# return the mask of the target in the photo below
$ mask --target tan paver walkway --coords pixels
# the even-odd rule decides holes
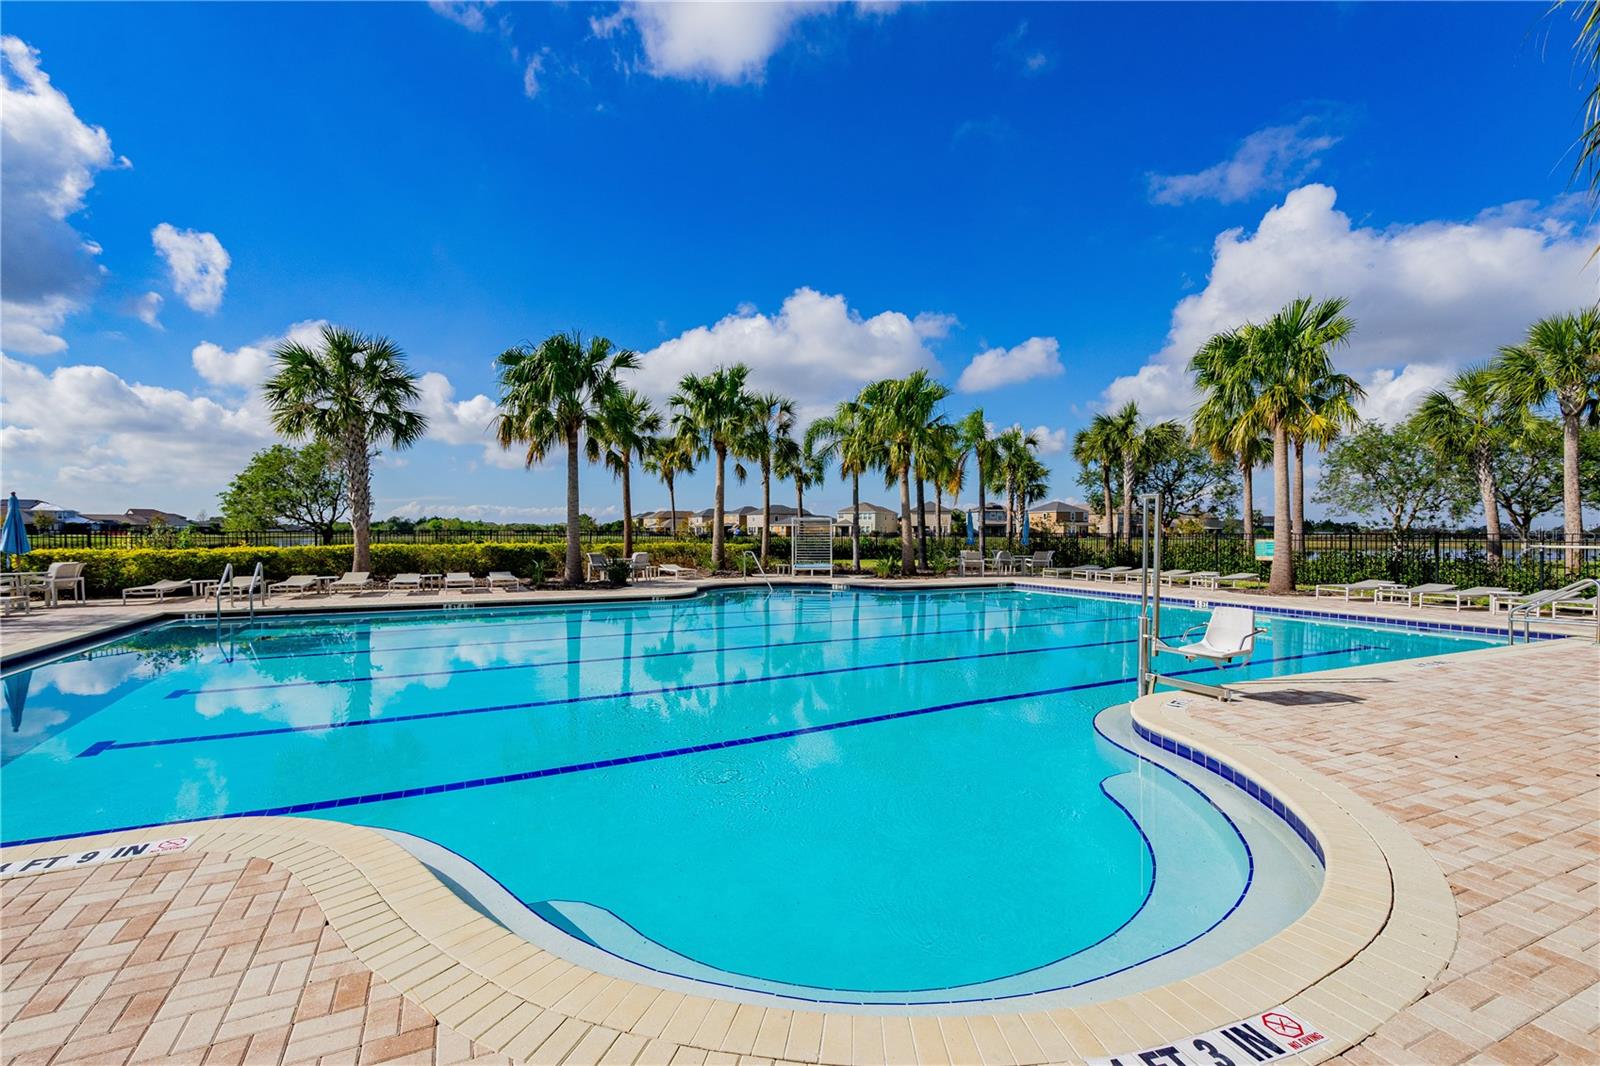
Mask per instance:
[[[510,1062],[471,1043],[376,977],[352,955],[298,879],[271,863],[216,854],[176,854],[6,881],[0,895],[0,928],[4,942],[0,1053],[7,1064],[158,1062],[220,1064],[330,1063],[334,1064]]]
[[[1349,670],[1242,686],[1268,699],[1209,705],[1196,715],[1221,725],[1230,733],[1266,744],[1349,786],[1409,829],[1444,871],[1457,902],[1460,941],[1452,961],[1426,994],[1342,1058],[1350,1063],[1435,1064],[1475,1061],[1535,1066],[1551,1062],[1600,1062],[1600,678],[1600,648],[1565,641],[1385,667],[1370,671]]]

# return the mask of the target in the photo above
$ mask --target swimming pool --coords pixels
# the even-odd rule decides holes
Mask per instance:
[[[739,591],[650,604],[288,617],[235,626],[171,623],[5,678],[8,718],[0,739],[0,835],[7,844],[204,818],[297,813],[387,829],[507,926],[601,970],[801,1000],[885,1005],[950,1004],[1045,993],[1088,999],[1191,974],[1280,930],[1311,904],[1321,880],[1317,857],[1281,820],[1245,794],[1134,737],[1126,717],[1100,711],[1134,696],[1136,603],[1012,588],[941,591]],[[1163,665],[1203,680],[1327,669],[1487,646],[1488,639],[1274,616],[1249,668]],[[1162,619],[1168,636],[1204,618],[1204,612],[1168,605]]]

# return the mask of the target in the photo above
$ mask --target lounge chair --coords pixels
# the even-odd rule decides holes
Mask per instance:
[[[367,590],[372,587],[372,583],[369,572],[346,572],[343,576],[329,584],[328,588],[330,592],[355,592]]]
[[[127,588],[122,591],[122,601],[125,606],[130,596],[141,597],[154,597],[157,602],[163,602],[168,595],[177,596],[181,590],[185,596],[194,596],[194,582],[190,580],[165,579],[149,584]]]
[[[1449,606],[1459,612],[1464,606],[1472,606],[1476,600],[1488,600],[1492,611],[1495,607],[1497,598],[1511,595],[1513,590],[1496,586],[1475,586],[1465,589],[1453,589],[1422,593],[1417,598],[1418,606]]]
[[[444,588],[448,590],[452,589],[463,590],[471,590],[479,587],[479,581],[468,572],[450,572],[444,576]]]
[[[959,573],[965,575],[971,572],[981,576],[984,571],[984,563],[982,553],[972,550],[960,550],[959,555]]]
[[[657,565],[658,571],[665,576],[675,578],[682,578],[691,568],[675,564],[662,563]]]
[[[1205,633],[1199,641],[1177,646],[1170,646],[1158,640],[1155,645],[1157,651],[1180,655],[1191,661],[1198,658],[1221,662],[1229,662],[1237,657],[1247,661],[1253,652],[1255,636],[1267,631],[1255,625],[1254,611],[1250,608],[1224,605],[1214,608],[1208,622],[1188,628],[1179,639],[1203,629]]]
[[[388,583],[388,589],[395,591],[421,591],[423,587],[423,580],[420,573],[409,572],[395,575]]]
[[[1186,581],[1193,572],[1186,569],[1177,569],[1173,570],[1163,570],[1160,575],[1162,582],[1166,584],[1175,584],[1181,580]]]
[[[1105,580],[1113,583],[1117,578],[1135,570],[1130,566],[1115,566],[1099,569],[1090,575],[1091,580]]]
[[[50,564],[44,575],[30,587],[36,589],[43,587],[48,589],[48,598],[53,603],[58,603],[62,592],[71,592],[74,600],[80,604],[86,603],[86,582],[82,574],[85,563],[80,562],[56,562]]]
[[[1400,586],[1375,590],[1373,599],[1375,603],[1392,602],[1399,602],[1412,607],[1416,598],[1422,595],[1453,591],[1457,586],[1451,583],[1428,583],[1415,586]]]
[[[486,582],[489,589],[503,588],[509,591],[519,591],[525,583],[509,571],[492,571],[487,575]]]
[[[1542,615],[1548,607],[1550,619],[1556,619],[1562,610],[1570,610],[1579,615],[1590,614],[1600,617],[1600,598],[1585,596],[1574,596],[1541,604],[1533,613],[1535,617]],[[1491,597],[1491,608],[1497,611],[1503,609],[1508,612],[1518,607],[1525,605],[1540,596],[1547,595],[1547,590],[1521,595],[1507,594]]]
[[[641,551],[632,553],[629,562],[632,575],[637,579],[649,579],[657,576],[658,572],[652,563],[650,553]]]
[[[1207,583],[1222,576],[1219,571],[1208,570],[1204,571],[1193,571],[1188,573],[1185,578],[1188,585],[1192,587],[1206,587]]]
[[[1106,568],[1093,564],[1087,564],[1081,566],[1070,568],[1067,575],[1072,578],[1081,578],[1085,580],[1092,580],[1095,574],[1104,570]]]
[[[606,580],[606,571],[611,561],[608,556],[600,552],[587,552],[586,557],[587,581]]]
[[[20,586],[8,584],[0,588],[0,609],[8,611],[19,608],[23,613],[27,613],[31,608],[30,600],[25,590]]]
[[[1368,579],[1358,582],[1317,585],[1314,590],[1314,596],[1320,598],[1326,591],[1327,596],[1341,595],[1347,603],[1353,598],[1361,598],[1359,593],[1371,593],[1375,595],[1378,590],[1402,588],[1399,583],[1384,579]]]
[[[1053,565],[1054,552],[1042,550],[1033,552],[1029,558],[1020,560],[1020,565],[1027,573],[1036,574]]]
[[[1190,587],[1218,589],[1224,585],[1235,586],[1242,582],[1259,580],[1259,574],[1253,572],[1237,572],[1225,575],[1193,574],[1188,578]]]
[[[315,575],[297,574],[268,586],[268,591],[277,593],[290,592],[303,595],[308,592],[318,590],[325,580]]]

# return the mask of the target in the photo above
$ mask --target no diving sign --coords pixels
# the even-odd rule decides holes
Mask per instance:
[[[1089,1059],[1090,1066],[1254,1066],[1279,1060],[1324,1041],[1326,1037],[1303,1019],[1281,1005],[1269,1011],[1208,1032],[1180,1039],[1168,1044],[1102,1058]]]
[[[129,844],[109,846],[103,848],[53,856],[41,855],[25,861],[0,862],[0,878],[95,865],[103,862],[179,852],[185,850],[193,840],[187,835]]]

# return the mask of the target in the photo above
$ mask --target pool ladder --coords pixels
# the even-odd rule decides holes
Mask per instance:
[[[1580,592],[1593,588],[1600,598],[1600,579],[1585,577],[1562,588],[1541,593],[1508,610],[1507,627],[1508,643],[1516,643],[1518,616],[1522,618],[1522,633],[1524,642],[1529,642],[1532,621],[1537,618],[1541,609],[1562,600],[1575,599]],[[1600,609],[1596,609],[1595,640],[1600,644]],[[1552,606],[1552,622],[1555,618],[1555,610]]]
[[[754,565],[756,571],[768,588],[770,594],[775,591],[769,577],[763,569],[759,558],[755,552],[750,550],[743,551],[743,556],[748,557]]]
[[[215,618],[220,631],[222,615],[222,598],[226,590],[231,604],[236,597],[233,589],[234,577],[233,563],[229,562],[226,566],[216,587],[215,598]],[[247,592],[248,616],[250,621],[254,622],[256,606],[256,594],[259,589],[265,597],[264,571],[262,562],[256,563]]]

